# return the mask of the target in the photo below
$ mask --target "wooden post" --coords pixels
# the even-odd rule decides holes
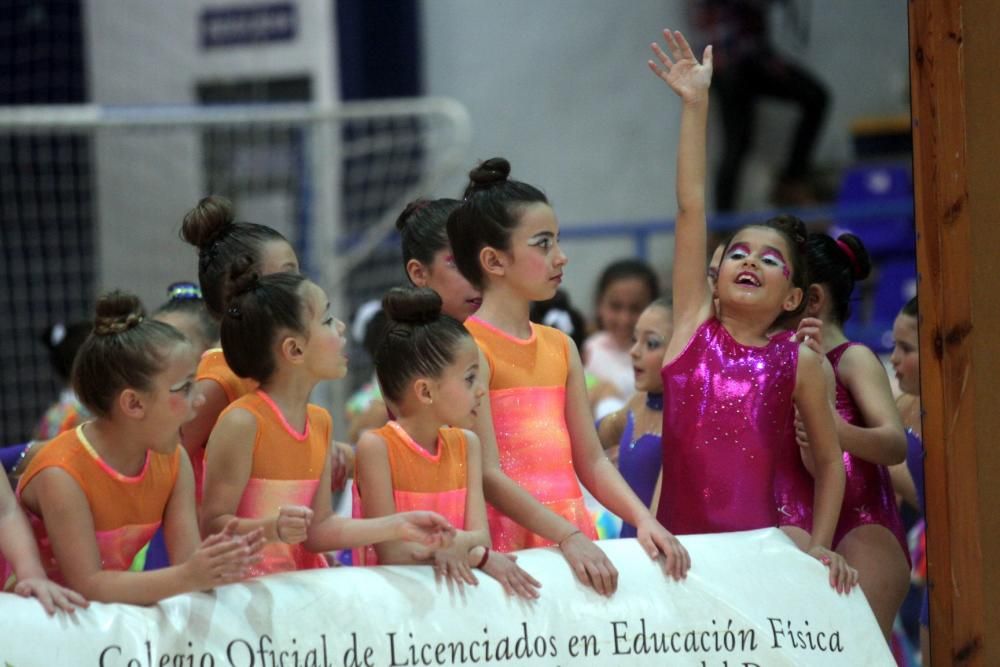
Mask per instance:
[[[995,0],[910,0],[910,44],[920,323],[921,385],[926,474],[929,576],[931,583],[931,652],[933,665],[1000,665],[1000,537],[1000,297],[1000,140],[1000,4]]]

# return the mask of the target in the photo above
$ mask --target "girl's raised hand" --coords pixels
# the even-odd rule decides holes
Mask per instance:
[[[198,548],[184,564],[188,578],[194,590],[203,590],[239,581],[247,576],[249,567],[260,561],[260,551],[265,543],[263,529],[258,529],[242,536],[235,535],[239,520],[233,518],[222,531],[212,535],[205,539]]]
[[[429,511],[411,511],[392,515],[395,525],[396,539],[406,541],[417,542],[435,549],[445,549],[451,546],[455,535],[455,529],[447,519],[437,513]]]
[[[805,317],[800,322],[796,331],[795,338],[799,343],[804,343],[818,354],[823,355],[825,354],[822,347],[823,342],[822,331],[823,322],[819,318]]]
[[[849,565],[841,555],[822,546],[813,546],[807,553],[823,563],[829,570],[829,577],[830,585],[839,593],[848,593],[858,582],[859,575],[857,570]]]
[[[87,600],[77,592],[59,585],[46,578],[38,577],[18,581],[13,590],[14,593],[23,597],[36,597],[48,614],[53,615],[57,609],[67,612],[73,612],[77,607],[86,608],[88,604]]]
[[[691,564],[690,556],[685,547],[650,514],[636,525],[637,540],[650,556],[655,559],[661,553],[665,556],[664,571],[676,580],[684,579]]]
[[[687,103],[697,103],[706,101],[713,71],[712,46],[707,46],[699,63],[682,33],[665,29],[663,32],[666,45],[671,55],[669,55],[655,42],[651,44],[651,48],[662,66],[658,65],[652,59],[647,62],[652,72],[665,82]]]
[[[512,554],[499,553],[491,550],[486,562],[481,568],[484,572],[499,582],[508,595],[516,595],[528,599],[537,599],[539,595],[538,590],[542,584],[516,564],[517,557]]]

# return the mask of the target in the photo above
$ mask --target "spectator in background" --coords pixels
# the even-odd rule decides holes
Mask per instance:
[[[771,43],[768,24],[769,11],[774,4],[790,5],[789,0],[693,0],[693,21],[714,51],[714,76],[711,88],[720,105],[724,129],[724,149],[715,182],[716,210],[724,211],[734,210],[738,199],[741,169],[753,141],[756,103],[761,96],[778,99],[796,105],[800,112],[789,154],[771,197],[776,205],[804,205],[816,202],[818,194],[811,175],[813,154],[829,103],[829,95],[825,87],[813,74],[776,51]]]
[[[48,440],[88,419],[88,414],[69,385],[74,361],[78,351],[94,326],[90,321],[80,321],[67,324],[58,323],[46,329],[42,336],[42,341],[49,350],[52,367],[63,386],[58,401],[48,408],[37,426],[33,436],[34,440]]]

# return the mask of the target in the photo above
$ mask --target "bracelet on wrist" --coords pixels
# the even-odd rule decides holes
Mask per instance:
[[[482,569],[487,562],[489,557],[490,552],[490,548],[484,546],[484,551],[483,555],[478,563],[475,567],[478,569]]]
[[[561,548],[566,541],[572,537],[577,534],[582,534],[582,530],[576,529],[570,533],[560,540],[557,544]]]

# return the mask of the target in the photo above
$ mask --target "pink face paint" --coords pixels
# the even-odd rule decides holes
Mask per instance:
[[[730,246],[730,247],[727,253],[727,257],[731,257],[737,253],[742,253],[749,256],[750,252],[749,246],[743,243],[737,243]]]
[[[772,248],[768,248],[762,256],[766,258],[768,257],[781,264],[782,274],[786,280],[790,279],[791,272],[787,262],[779,250]]]

